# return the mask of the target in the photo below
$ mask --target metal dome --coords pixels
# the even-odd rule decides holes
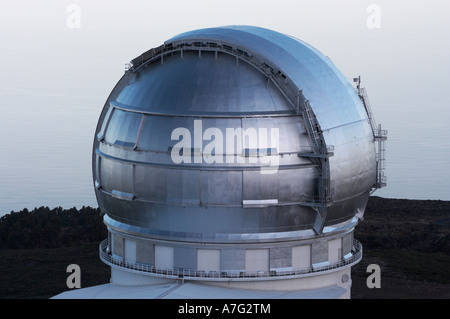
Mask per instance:
[[[98,203],[105,214],[104,220],[110,231],[158,241],[171,245],[199,243],[213,247],[230,244],[273,243],[316,238],[328,232],[351,233],[357,221],[354,217],[363,215],[370,192],[381,185],[376,144],[378,134],[368,107],[341,73],[328,58],[309,45],[292,37],[262,28],[246,26],[230,26],[191,31],[177,36],[135,58],[108,98],[99,119],[93,149],[93,176]],[[231,262],[220,267],[240,268]]]

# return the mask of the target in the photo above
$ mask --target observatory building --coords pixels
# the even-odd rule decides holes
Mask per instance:
[[[177,36],[133,59],[108,98],[99,119],[94,141],[92,163],[95,191],[109,235],[100,245],[100,259],[111,267],[111,283],[118,287],[142,286],[150,297],[183,298],[277,297],[284,298],[350,298],[351,266],[359,262],[362,256],[362,245],[352,236],[358,220],[362,219],[370,193],[384,184],[384,141],[387,133],[375,124],[364,89],[352,86],[330,59],[311,46],[295,38],[266,29],[248,26],[228,26],[190,31]]]

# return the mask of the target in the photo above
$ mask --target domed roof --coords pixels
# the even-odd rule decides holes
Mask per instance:
[[[322,129],[325,130],[357,121],[367,121],[367,115],[361,102],[354,89],[331,60],[309,44],[290,36],[264,28],[252,26],[226,26],[221,27],[202,29],[183,33],[172,38],[165,42],[166,47],[169,43],[173,45],[182,42],[202,42],[213,41],[224,44],[231,44],[235,48],[259,57],[272,68],[282,73],[293,82],[309,101]]]
[[[93,155],[93,172],[97,198],[108,225],[137,234],[173,239],[226,242],[280,238],[294,238],[302,231],[315,230],[321,232],[323,227],[351,221],[355,215],[364,211],[370,191],[375,182],[376,166],[374,137],[365,109],[355,91],[329,59],[309,45],[292,37],[262,28],[246,26],[231,26],[190,31],[177,36],[133,59],[132,66],[119,81],[106,102],[98,123]],[[244,138],[230,150],[225,142],[215,150],[216,154],[226,157],[222,162],[207,163],[200,157],[195,158],[196,147],[202,151],[212,138],[204,140],[202,128],[222,132],[253,129],[276,129],[278,140],[275,147],[267,144],[253,149]],[[176,129],[182,128],[194,136],[199,126],[201,135],[199,145],[193,136],[193,157],[188,156],[189,161],[176,164],[170,156],[178,143],[173,134]],[[266,157],[277,160],[277,174],[260,174]],[[271,150],[260,156],[260,150]]]
[[[244,62],[237,66],[235,58],[226,54],[222,54],[216,59],[213,52],[207,51],[201,53],[201,59],[198,52],[190,51],[183,53],[183,59],[166,56],[163,63],[154,63],[151,67],[134,74],[129,83],[120,93],[116,100],[119,103],[149,112],[176,115],[215,115],[275,113],[281,111],[293,111],[277,88],[273,86],[267,86],[267,78],[253,67]]]

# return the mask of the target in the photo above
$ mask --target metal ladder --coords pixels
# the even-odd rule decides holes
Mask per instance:
[[[356,91],[366,111],[372,130],[375,142],[376,142],[376,181],[372,188],[371,193],[373,193],[376,189],[384,187],[387,185],[387,179],[385,175],[385,154],[386,150],[385,146],[385,142],[387,139],[387,130],[383,130],[380,123],[377,127],[376,121],[373,116],[370,104],[367,93],[365,88],[360,87],[361,79],[360,75],[352,80],[357,83]]]

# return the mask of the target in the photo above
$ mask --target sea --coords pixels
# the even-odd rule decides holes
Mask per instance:
[[[73,95],[4,89],[0,89],[0,216],[11,212],[43,206],[69,208],[86,206],[97,207],[92,178],[91,160],[93,140],[97,122],[107,96],[79,95]],[[412,103],[402,102],[402,99],[388,98],[376,95],[371,99],[372,109],[376,119],[388,133],[388,139],[386,143],[386,166],[387,186],[377,191],[372,195],[389,198],[443,200],[450,200],[450,136],[449,132],[450,108],[446,99],[432,103],[425,98],[414,98]]]

